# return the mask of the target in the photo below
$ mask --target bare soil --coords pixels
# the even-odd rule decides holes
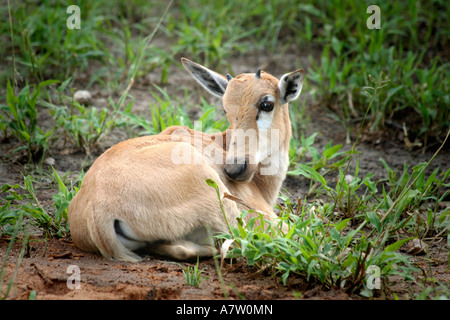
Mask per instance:
[[[267,273],[260,272],[240,261],[226,264],[222,271],[225,288],[220,283],[214,259],[200,261],[204,279],[198,288],[187,286],[182,269],[195,263],[176,263],[151,257],[140,263],[126,263],[107,260],[96,254],[82,252],[68,239],[45,239],[37,235],[32,239],[20,264],[11,297],[15,299],[28,299],[31,292],[36,292],[36,299],[147,299],[151,300],[172,299],[224,299],[226,294],[231,299],[347,299],[362,299],[357,295],[350,295],[341,290],[326,290],[319,285],[300,278],[292,279],[287,287]],[[378,158],[383,157],[392,168],[402,170],[404,163],[414,165],[431,158],[433,150],[424,152],[420,149],[411,151],[405,149],[403,131],[394,129],[376,136],[365,131],[356,150],[361,151],[359,163],[361,176],[373,171],[375,181],[386,177],[386,172]],[[76,177],[81,168],[87,168],[105,150],[116,143],[127,138],[126,133],[115,129],[111,134],[104,138],[89,159],[80,151],[69,145],[60,144],[48,153],[47,158],[53,158],[55,170],[69,178]],[[352,145],[345,145],[345,132],[339,123],[326,115],[327,111],[321,106],[308,103],[307,115],[309,119],[305,124],[305,136],[318,131],[315,147],[321,150],[332,139],[334,144],[341,143],[347,151]],[[307,59],[299,58],[293,53],[281,59],[236,57],[232,64],[236,66],[235,74],[248,71],[253,72],[261,65],[265,65],[264,69],[277,76],[300,67],[307,68]],[[428,256],[412,256],[426,274],[447,284],[450,278],[447,269],[448,247],[443,239],[430,240]],[[22,172],[27,172],[20,157],[12,152],[17,143],[13,138],[0,144],[0,184],[23,184]],[[183,96],[185,90],[196,93],[192,96],[199,101],[202,96],[213,102],[211,98],[189,78],[188,74],[181,69],[173,68],[167,89],[170,94]],[[149,115],[148,104],[152,98],[147,87],[159,80],[158,70],[133,85],[131,93],[135,100],[133,110],[137,114]],[[399,279],[392,279],[392,285],[377,292],[376,298],[391,299],[394,291],[402,299],[410,299],[411,293],[421,289],[419,285],[409,286]],[[305,197],[309,190],[309,181],[288,177],[283,185],[293,197]],[[43,178],[36,192],[43,207],[52,208],[51,196],[55,193],[55,185]],[[9,280],[15,272],[22,242],[16,241],[6,263],[4,280]],[[72,274],[67,270],[70,265],[78,265],[81,278],[80,289],[69,289],[67,284]],[[448,148],[441,152],[431,165],[430,171],[437,167],[448,170],[450,154]],[[106,92],[92,87],[93,105],[107,107]],[[3,262],[10,239],[4,235],[0,240],[0,257]],[[309,99],[307,86],[301,99]],[[188,112],[195,118],[198,110],[194,108]],[[44,164],[44,171],[50,168]],[[355,135],[352,131],[352,143]],[[4,281],[3,289],[7,288]]]

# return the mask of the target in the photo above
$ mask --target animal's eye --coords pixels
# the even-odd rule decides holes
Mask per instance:
[[[274,107],[274,103],[266,100],[266,101],[261,102],[259,106],[259,109],[265,112],[270,112],[272,111]]]

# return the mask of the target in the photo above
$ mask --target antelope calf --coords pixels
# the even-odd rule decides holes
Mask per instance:
[[[250,208],[257,210],[270,220],[277,217],[273,209],[280,188],[285,177],[289,161],[288,155],[291,132],[288,103],[300,95],[304,78],[304,71],[300,69],[282,76],[280,80],[260,70],[253,74],[245,73],[232,78],[229,74],[225,77],[198,64],[183,58],[182,63],[192,76],[210,93],[221,98],[230,126],[225,132],[208,134],[181,127],[171,127],[157,135],[141,137],[124,141],[110,148],[97,159],[84,177],[80,189],[70,204],[68,218],[73,241],[80,249],[100,253],[107,258],[125,261],[137,261],[147,254],[157,254],[180,260],[212,256],[217,253],[210,235],[228,231],[215,190],[206,184],[206,178],[216,181],[222,196],[225,192],[240,199],[236,201],[225,198],[223,202],[228,221],[234,225],[241,211]],[[255,215],[250,213],[248,219]]]

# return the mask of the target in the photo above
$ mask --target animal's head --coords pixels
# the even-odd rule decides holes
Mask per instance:
[[[230,127],[227,131],[227,154],[224,169],[230,179],[240,181],[247,181],[252,178],[255,172],[262,164],[266,164],[277,157],[287,157],[291,132],[291,127],[288,108],[288,102],[295,100],[300,95],[304,79],[304,71],[300,69],[283,75],[279,80],[273,76],[259,69],[254,73],[247,73],[232,77],[228,74],[225,76],[221,75],[187,59],[182,58],[182,63],[190,73],[207,91],[216,96],[222,98],[224,110],[230,123]]]

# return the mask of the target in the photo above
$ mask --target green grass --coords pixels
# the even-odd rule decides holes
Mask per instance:
[[[66,29],[66,20],[69,16],[66,12],[67,4],[62,1],[45,1],[40,5],[16,1],[10,1],[11,7],[11,16],[14,41],[15,45],[19,47],[18,53],[15,58],[16,65],[14,66],[22,78],[37,81],[42,81],[51,75],[60,79],[64,79],[75,73],[86,69],[90,61],[94,60],[105,61],[108,52],[104,41],[99,41],[102,23],[105,18],[100,11],[100,3],[90,3],[86,1],[82,1],[78,4],[83,16],[81,29]],[[6,54],[10,57],[10,46],[2,46],[2,54]],[[10,28],[4,23],[2,27],[3,32]],[[8,11],[2,10],[5,17]]]
[[[69,187],[52,167],[52,173],[47,175],[53,180],[57,187],[57,193],[52,194],[53,208],[46,208],[40,203],[35,190],[36,181],[29,175],[25,176],[23,185],[15,184],[16,185],[4,184],[1,188],[2,199],[4,196],[4,202],[0,208],[0,226],[5,226],[4,233],[9,234],[14,231],[10,227],[17,225],[17,222],[24,217],[28,218],[27,224],[32,226],[43,233],[45,237],[66,237],[69,233],[69,227],[67,219],[68,209],[71,200],[77,192],[81,184],[84,174],[80,173],[78,186],[74,186],[71,181]]]
[[[323,175],[309,165],[298,164],[298,169],[289,173],[293,175],[301,174],[320,186],[328,194],[327,200],[302,200],[294,204],[288,196],[282,197],[283,202],[277,205],[281,212],[279,222],[265,221],[261,215],[257,218],[253,218],[247,223],[242,222],[247,212],[238,219],[238,227],[230,227],[230,233],[218,236],[219,240],[234,239],[232,248],[228,253],[228,258],[244,258],[247,264],[267,271],[285,285],[289,285],[297,276],[330,289],[342,289],[349,293],[357,293],[366,297],[380,296],[387,297],[390,293],[389,288],[391,276],[401,276],[403,280],[412,283],[419,282],[418,278],[420,266],[398,250],[412,239],[422,239],[426,237],[446,238],[450,229],[450,209],[438,205],[448,196],[450,169],[442,172],[438,167],[425,179],[425,169],[430,163],[422,163],[412,168],[406,166],[400,175],[387,166],[381,158],[387,170],[388,181],[373,181],[371,172],[361,179],[358,175],[359,168],[358,164],[348,180],[339,167],[339,178],[336,186],[330,186]],[[366,275],[370,266],[379,268],[383,291],[375,291],[367,286],[368,279]],[[438,290],[441,297],[449,297],[450,292]],[[287,224],[288,231],[282,231],[283,224]],[[365,190],[362,195],[356,192],[360,188]],[[213,188],[218,186],[208,182]],[[421,298],[420,294],[414,298]]]
[[[8,260],[11,250],[14,244],[17,239],[19,231],[22,231],[24,222],[23,216],[20,216],[15,222],[13,226],[12,225],[13,230],[11,238],[0,268],[0,300],[5,300],[11,295],[11,291],[14,287],[14,281],[17,276],[19,269],[20,264],[23,257],[25,253],[25,250],[28,244],[28,236],[23,237],[22,242],[22,247],[17,260],[15,261],[16,267],[13,274],[7,283],[6,288],[3,285],[5,280],[5,276],[6,264]]]
[[[281,55],[290,46],[302,47],[314,44],[321,57],[310,54],[311,67],[307,71],[313,96],[330,110],[330,114],[339,120],[350,134],[352,123],[362,117],[369,98],[364,94],[363,87],[369,85],[368,75],[377,75],[382,71],[391,81],[389,89],[382,92],[373,103],[366,122],[370,131],[380,131],[404,126],[411,142],[410,147],[427,146],[430,137],[433,145],[442,141],[449,126],[450,110],[449,82],[450,65],[439,49],[448,46],[448,31],[444,22],[449,7],[439,0],[433,3],[410,1],[399,4],[383,1],[378,4],[382,11],[381,30],[368,30],[366,24],[368,2],[351,2],[343,4],[336,1],[310,1],[299,3],[292,1],[254,1],[250,2],[193,0],[172,5],[164,22],[158,28],[167,46],[143,44],[156,25],[165,7],[140,1],[133,1],[126,7],[114,1],[106,6],[100,1],[94,3],[78,2],[82,16],[82,28],[70,30],[66,26],[66,4],[60,1],[45,1],[39,6],[11,1],[10,6],[2,6],[0,13],[4,18],[0,24],[0,30],[8,40],[0,53],[5,56],[9,66],[0,74],[0,79],[9,80],[16,92],[27,83],[38,85],[48,79],[57,79],[62,83],[68,79],[76,79],[89,69],[96,68],[85,82],[88,86],[101,85],[113,96],[126,88],[131,78],[135,80],[154,70],[160,70],[162,85],[170,80],[170,65],[180,65],[175,56],[183,55],[192,57],[213,68],[231,72],[232,64],[227,60],[233,55],[260,50],[273,55]],[[66,123],[61,124],[69,130],[82,131],[84,125],[76,125],[80,118],[72,119],[73,115],[66,112]],[[7,111],[0,115],[4,122],[0,127],[6,135],[9,120]],[[73,139],[82,149],[88,150],[81,138],[75,133]],[[108,111],[102,110],[98,114],[83,115],[84,118],[100,117]],[[38,93],[39,98],[50,99],[45,89]],[[38,149],[46,149],[45,141],[37,141]],[[93,130],[93,124],[83,124]],[[94,130],[109,130],[101,127]]]
[[[202,276],[202,272],[203,272],[205,268],[201,269],[199,267],[199,260],[197,257],[197,262],[195,266],[194,267],[188,266],[182,270],[183,276],[185,277],[187,285],[195,287],[199,287],[201,282],[207,278],[203,277]]]
[[[0,55],[4,57],[0,74],[0,138],[15,144],[14,155],[23,158],[23,181],[2,185],[0,208],[0,235],[16,238],[37,230],[47,237],[65,237],[68,233],[67,208],[83,177],[69,181],[52,170],[45,173],[44,159],[57,146],[78,150],[90,157],[104,138],[116,130],[124,131],[128,137],[157,133],[172,125],[196,126],[186,111],[197,101],[203,131],[227,129],[227,118],[217,107],[186,92],[171,97],[165,84],[176,84],[173,70],[181,65],[178,58],[183,55],[219,71],[235,74],[233,59],[241,55],[263,55],[279,61],[287,51],[309,60],[309,67],[300,65],[300,59],[292,62],[306,69],[308,82],[304,89],[325,114],[338,120],[346,130],[348,142],[357,137],[351,151],[343,151],[343,145],[330,142],[319,152],[315,142],[317,132],[305,137],[309,101],[305,99],[290,106],[293,128],[290,152],[290,176],[310,180],[310,193],[299,203],[283,194],[279,206],[283,223],[289,225],[289,233],[283,234],[276,225],[263,221],[258,227],[254,220],[231,231],[235,245],[230,252],[231,256],[245,258],[247,263],[269,271],[284,284],[299,276],[331,288],[339,288],[371,297],[373,293],[367,286],[365,274],[370,264],[380,267],[384,288],[392,275],[400,275],[412,283],[418,267],[397,251],[411,238],[448,238],[450,211],[442,204],[449,196],[449,168],[439,168],[429,172],[427,163],[407,164],[400,172],[390,168],[384,160],[380,159],[386,170],[385,178],[375,181],[372,172],[361,175],[356,147],[363,130],[376,133],[404,131],[406,148],[438,148],[446,137],[450,124],[450,65],[444,49],[448,47],[449,31],[447,25],[450,7],[443,1],[377,1],[381,11],[381,30],[368,30],[366,25],[368,1],[292,1],[288,0],[224,1],[191,0],[170,3],[136,0],[125,3],[118,1],[75,1],[81,12],[81,30],[66,28],[67,2],[48,0],[39,2],[10,0],[0,6]],[[144,114],[135,113],[135,99],[130,93],[134,84],[142,82],[150,72],[159,74],[158,83],[146,85],[151,100]],[[99,90],[106,95],[106,105],[81,104],[72,98],[76,89]],[[52,206],[42,206],[39,197],[43,175],[52,181]],[[429,288],[425,285],[416,298],[450,296],[441,286]],[[348,165],[355,156],[357,161],[351,173]],[[199,273],[199,268],[185,271],[187,275]],[[12,282],[6,293],[0,293],[2,299],[10,293]],[[336,183],[331,183],[331,176],[337,176]]]
[[[306,139],[302,137],[301,148],[311,154],[313,161],[305,164],[293,163],[295,169],[287,173],[293,176],[301,175],[311,181],[309,197],[316,199],[324,192],[327,200],[299,200],[296,206],[287,196],[282,197],[283,203],[278,205],[280,212],[279,222],[265,221],[261,215],[244,223],[245,211],[238,220],[238,227],[233,227],[228,223],[229,233],[217,236],[218,240],[233,239],[233,247],[229,252],[229,258],[244,258],[247,264],[269,272],[286,286],[298,275],[310,282],[317,283],[328,289],[342,289],[351,294],[357,293],[365,297],[374,297],[374,291],[368,284],[369,268],[378,268],[383,291],[375,291],[376,295],[388,296],[391,276],[401,276],[404,281],[415,282],[420,268],[398,250],[412,239],[422,239],[426,237],[447,238],[450,227],[450,209],[439,206],[448,195],[450,169],[442,171],[438,168],[425,178],[425,171],[444,145],[448,135],[441,147],[427,163],[420,163],[411,169],[406,164],[400,176],[380,159],[387,171],[388,181],[372,181],[373,173],[366,174],[363,178],[359,178],[359,157],[353,172],[349,172],[349,165],[355,151],[364,121],[351,151],[339,154],[340,146],[328,142],[321,155],[313,145],[315,134]],[[374,87],[365,87],[364,91],[371,99],[366,110],[367,115],[377,97],[388,82],[381,74],[378,79],[371,78]],[[331,186],[325,176],[336,169],[339,173],[336,186]],[[216,189],[221,207],[224,212],[217,184],[207,180],[208,185]],[[448,297],[448,290],[443,293],[438,289],[438,298]],[[287,224],[287,232],[282,228]]]
[[[0,118],[0,124],[4,130],[5,134],[10,133],[20,140],[20,145],[13,152],[25,150],[29,162],[34,161],[38,161],[42,159],[49,148],[51,138],[55,128],[51,128],[47,130],[42,128],[38,124],[38,116],[37,107],[38,99],[41,93],[42,89],[51,84],[57,82],[56,80],[48,80],[40,83],[37,88],[33,85],[26,85],[17,95],[8,78],[7,86],[6,101],[6,105],[0,105],[0,110],[3,117]]]
[[[330,5],[331,10],[320,13],[321,18],[335,20],[333,27],[327,30],[320,60],[309,57],[313,66],[309,71],[308,77],[315,85],[323,103],[327,104],[346,127],[351,119],[361,117],[367,101],[360,89],[367,84],[368,74],[376,75],[383,71],[391,81],[390,89],[379,96],[369,114],[369,126],[371,131],[379,131],[387,127],[387,122],[407,123],[408,129],[413,138],[426,144],[429,136],[443,140],[449,125],[449,76],[450,66],[444,55],[440,55],[437,47],[448,44],[448,28],[444,27],[437,19],[443,19],[448,10],[443,8],[443,3],[435,2],[435,7],[423,2],[407,1],[401,4],[394,4],[387,2],[379,2],[382,13],[381,30],[368,30],[362,22],[367,16],[360,16],[366,6],[364,2],[351,2],[334,7]],[[417,33],[419,26],[424,27],[425,32]]]

